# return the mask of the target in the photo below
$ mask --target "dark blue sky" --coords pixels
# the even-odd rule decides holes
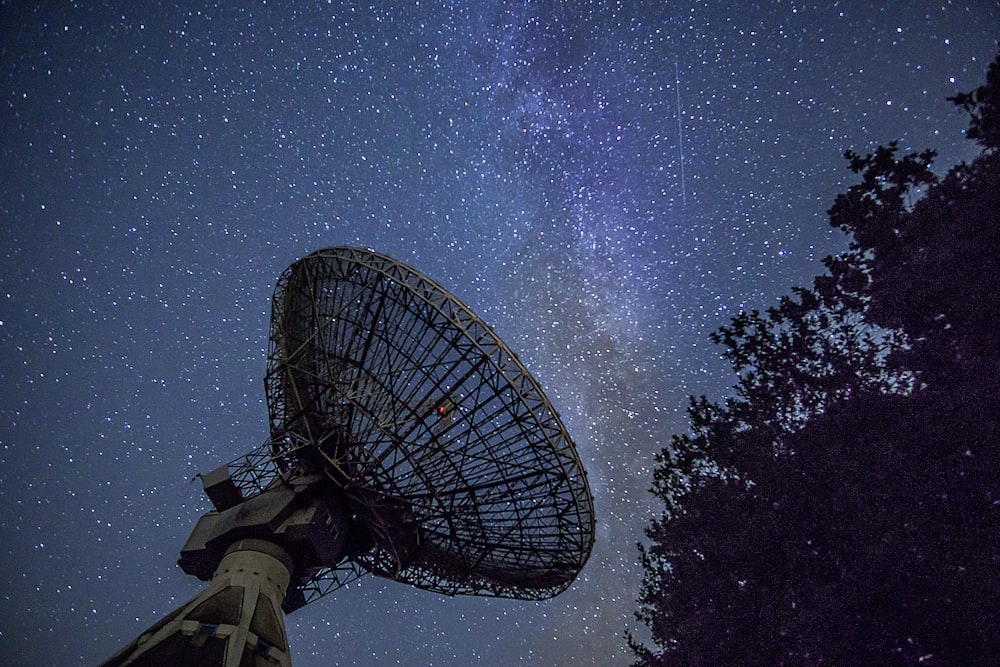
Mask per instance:
[[[640,576],[634,545],[655,508],[647,492],[654,453],[684,426],[686,395],[721,394],[732,380],[706,336],[742,307],[764,307],[820,270],[820,258],[845,246],[824,217],[834,195],[852,181],[841,153],[899,139],[904,149],[938,148],[940,171],[975,152],[962,135],[967,120],[943,98],[981,84],[1000,35],[1000,12],[994,2],[854,2],[421,2],[402,3],[221,3],[190,12],[173,2],[123,3],[117,10],[67,2],[0,2],[0,507],[0,558],[0,663],[61,665],[99,662],[200,588],[174,565],[180,548],[207,502],[191,478],[251,449],[268,436],[263,384],[270,295],[276,278],[291,261],[322,246],[359,245],[392,255],[437,279],[491,323],[545,387],[575,440],[590,477],[598,514],[598,546],[576,585],[555,600],[539,603],[439,596],[368,577],[295,613],[287,619],[295,665],[622,665]]]

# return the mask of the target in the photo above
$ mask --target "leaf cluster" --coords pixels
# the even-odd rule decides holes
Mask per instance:
[[[689,407],[690,432],[675,436],[658,457],[651,491],[665,503],[665,511],[647,527],[648,546],[639,545],[645,576],[635,617],[652,631],[652,648],[628,636],[638,665],[991,664],[1000,649],[996,534],[1000,534],[1000,336],[995,322],[1000,311],[1000,133],[1000,56],[989,68],[986,85],[954,100],[970,114],[969,136],[984,148],[973,164],[956,166],[940,181],[932,172],[933,150],[901,156],[895,142],[864,156],[848,151],[845,158],[861,181],[834,199],[829,222],[851,235],[849,251],[825,260],[827,272],[766,311],[742,312],[711,336],[737,374],[733,395],[722,402],[692,397]]]

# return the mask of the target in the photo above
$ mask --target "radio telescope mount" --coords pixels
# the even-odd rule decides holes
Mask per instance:
[[[589,557],[594,539],[594,510],[586,475],[574,446],[555,409],[519,359],[476,314],[434,280],[385,255],[347,246],[316,251],[293,263],[278,279],[273,298],[265,387],[271,436],[252,452],[201,477],[214,508],[200,518],[179,557],[181,569],[209,583],[198,595],[150,628],[104,664],[108,666],[176,664],[180,665],[291,665],[283,616],[368,573],[440,593],[542,600],[558,594],[571,585]]]

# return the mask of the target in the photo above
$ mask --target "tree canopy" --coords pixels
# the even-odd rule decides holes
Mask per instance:
[[[676,436],[658,456],[652,490],[667,506],[646,530],[648,545],[639,545],[645,576],[635,617],[651,631],[652,647],[628,636],[638,665],[996,665],[1000,642],[1000,400],[1000,108],[1000,56],[990,65],[985,86],[950,99],[971,115],[967,135],[982,147],[974,162],[953,167],[942,180],[932,173],[933,150],[901,156],[896,142],[863,156],[848,150],[846,158],[861,181],[837,197],[829,212],[830,223],[851,235],[849,250],[825,261],[827,272],[765,312],[740,313],[712,336],[736,371],[735,393],[726,401],[691,398],[689,433]]]

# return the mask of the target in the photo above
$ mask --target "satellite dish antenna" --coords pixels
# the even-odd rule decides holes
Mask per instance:
[[[283,615],[315,600],[366,572],[448,595],[463,594],[539,600],[561,593],[572,583],[590,555],[594,537],[594,511],[585,471],[559,416],[520,360],[477,315],[433,280],[388,256],[357,248],[337,247],[317,251],[292,264],[279,278],[273,297],[266,385],[271,437],[250,453],[201,477],[214,509],[201,517],[180,554],[181,569],[210,583],[197,596],[151,627],[104,665],[291,665]]]

